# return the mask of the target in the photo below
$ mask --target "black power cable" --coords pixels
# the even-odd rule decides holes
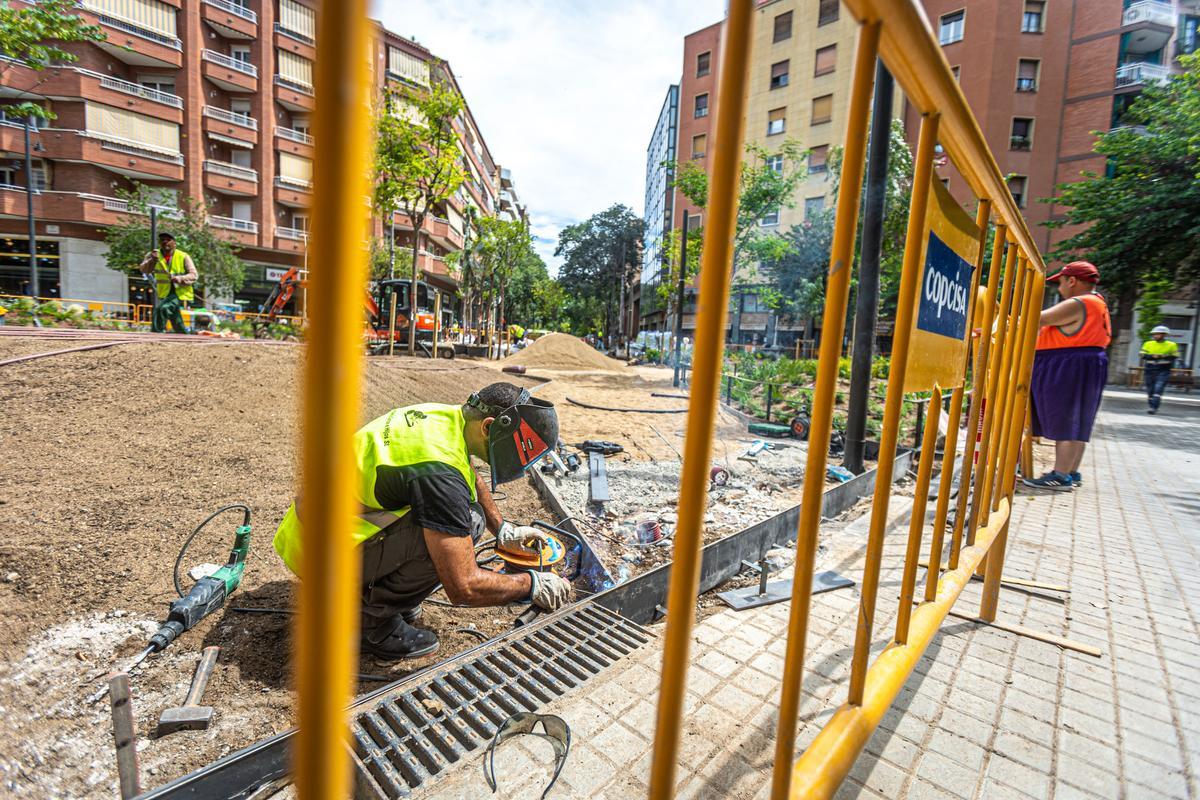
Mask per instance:
[[[202,522],[197,527],[187,538],[183,544],[174,563],[173,572],[173,583],[178,596],[182,598],[184,594],[179,576],[180,566],[187,551],[195,537],[216,517],[229,510],[239,509],[243,510],[243,526],[249,526],[251,513],[249,505],[238,503],[225,506],[213,512]]]

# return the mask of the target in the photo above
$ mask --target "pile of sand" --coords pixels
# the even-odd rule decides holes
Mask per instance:
[[[575,336],[561,333],[550,333],[536,340],[528,346],[505,359],[506,363],[522,365],[532,368],[618,372],[625,372],[629,369],[623,362],[607,357]]]

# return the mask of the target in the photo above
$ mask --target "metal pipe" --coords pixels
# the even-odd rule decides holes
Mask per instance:
[[[687,271],[687,252],[689,228],[689,215],[685,209],[683,215],[681,232],[679,276],[678,281],[675,327],[673,386],[680,387],[681,365],[681,342],[683,326],[683,312],[685,297],[685,278]]]
[[[987,526],[982,529],[975,545],[962,550],[960,567],[941,576],[937,600],[923,604],[914,611],[907,644],[891,643],[877,658],[867,675],[862,702],[857,704],[847,702],[838,709],[793,766],[791,798],[795,800],[822,800],[833,797],[931,641],[970,579],[971,574],[1008,519],[1010,509],[1005,499],[999,511],[991,513]]]
[[[40,294],[40,287],[37,263],[37,247],[36,224],[34,209],[34,198],[35,188],[32,168],[31,143],[31,129],[35,123],[33,115],[26,115],[24,130],[26,190],[27,198],[27,216],[30,269],[30,297],[37,298]],[[34,319],[38,317],[35,312]]]
[[[358,421],[361,374],[361,293],[367,279],[367,244],[370,220],[368,170],[371,141],[370,112],[369,40],[366,0],[345,0],[335,12],[317,15],[321,56],[316,65],[314,136],[318,155],[314,160],[314,207],[311,245],[318,268],[312,272],[309,349],[304,376],[301,494],[306,500],[302,540],[304,578],[300,583],[295,633],[298,732],[293,757],[293,772],[299,800],[342,798],[350,793],[349,731],[344,710],[354,691],[358,657],[358,554],[347,534],[355,520],[353,434]]]
[[[953,478],[958,432],[962,409],[964,388],[960,385],[953,392],[951,396],[946,438],[943,445],[942,465],[932,534],[930,554],[925,594],[925,601],[934,601],[936,594],[937,578],[940,573],[941,560],[944,547],[945,529]],[[960,488],[960,492],[965,492],[966,488]],[[966,460],[962,469],[966,470]]]
[[[853,352],[847,414],[845,452],[842,466],[856,474],[864,473],[865,437],[878,306],[880,261],[890,142],[894,80],[882,62],[877,59],[867,168],[866,189],[853,337]]]
[[[929,422],[923,436],[917,481],[915,487],[902,579],[895,634],[895,641],[902,644],[907,641],[915,591],[916,579],[929,490],[935,453],[938,422],[941,411],[941,389],[935,385],[930,404]],[[930,569],[934,569],[932,562]]]
[[[932,161],[938,136],[939,115],[931,114],[923,117],[914,164],[914,176],[887,389],[876,480],[860,601],[860,608],[852,661],[848,702],[853,705],[861,704],[872,636],[885,529],[890,496],[916,296],[922,244],[925,237],[925,222],[932,177]]]
[[[667,607],[669,611],[663,639],[663,665],[648,796],[654,800],[666,800],[673,795],[694,615],[691,611],[699,582],[703,517],[705,512],[723,352],[737,210],[753,6],[753,0],[730,0],[725,27],[719,90],[717,98],[708,223],[705,228],[688,419],[680,484],[679,513]]]
[[[974,346],[974,363],[972,369],[972,389],[968,417],[968,430],[965,444],[963,468],[957,502],[954,528],[952,532],[949,565],[952,570],[957,567],[971,490],[977,450],[976,436],[981,433],[981,414],[988,377],[987,368],[991,342],[991,329],[995,316],[996,297],[1002,265],[1007,227],[1002,224],[996,224],[994,242],[988,281],[983,302],[983,316],[978,340]]]
[[[1018,249],[1018,265],[1011,312],[1003,350],[997,406],[999,424],[997,446],[989,464],[982,501],[985,508],[992,508],[996,485],[1000,477],[1002,459],[1007,450],[1008,427],[1006,423],[1012,411],[1015,386],[1014,378],[1019,359],[1019,338],[1022,331],[1023,312],[1027,299],[1028,283],[1024,255]]]
[[[1006,495],[1014,483],[1016,454],[1019,450],[1020,432],[1023,427],[1025,409],[1020,400],[1023,345],[1030,324],[1036,323],[1036,319],[1031,320],[1028,310],[1032,295],[1034,271],[1021,259],[1025,280],[1021,301],[1022,314],[1012,342],[1013,358],[1009,380],[1009,388],[1003,419],[1005,423],[997,456],[997,472],[993,488],[992,503],[993,509],[1000,496]]]
[[[832,425],[833,402],[837,385],[840,336],[831,334],[822,337],[812,412],[804,483],[799,515],[796,556],[776,741],[771,797],[775,800],[788,798],[800,696],[822,499]],[[840,332],[844,327],[865,157],[865,131],[880,32],[878,24],[867,23],[860,30],[850,96],[842,180],[839,189],[822,327],[827,332]]]

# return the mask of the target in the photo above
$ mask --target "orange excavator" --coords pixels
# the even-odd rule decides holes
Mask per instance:
[[[411,280],[391,279],[374,282],[374,293],[364,292],[364,306],[367,312],[366,340],[369,351],[373,353],[387,353],[391,311],[389,303],[396,302],[395,344],[407,346],[410,315],[416,314],[417,350],[432,358],[432,344],[435,332],[434,315],[430,307],[430,286],[422,281],[417,282],[417,307],[414,313],[410,300]],[[301,275],[300,268],[292,267],[282,277],[260,308],[259,318],[254,321],[256,336],[279,317],[298,288],[306,288],[307,282]],[[451,343],[439,343],[438,356],[452,359],[456,352]]]

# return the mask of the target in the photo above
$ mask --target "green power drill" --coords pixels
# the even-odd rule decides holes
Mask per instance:
[[[176,560],[173,575],[176,591],[180,596],[170,604],[168,618],[150,639],[148,646],[131,661],[124,671],[129,672],[151,654],[162,651],[180,635],[223,606],[226,598],[234,592],[241,582],[249,549],[251,529],[249,507],[243,504],[235,504],[218,509],[196,528],[184,543]],[[243,524],[236,529],[235,541],[227,562],[214,573],[196,581],[185,596],[182,591],[178,576],[179,567],[193,539],[217,516],[226,511],[236,509],[243,510]],[[96,702],[108,691],[107,684],[89,698],[89,702]]]

